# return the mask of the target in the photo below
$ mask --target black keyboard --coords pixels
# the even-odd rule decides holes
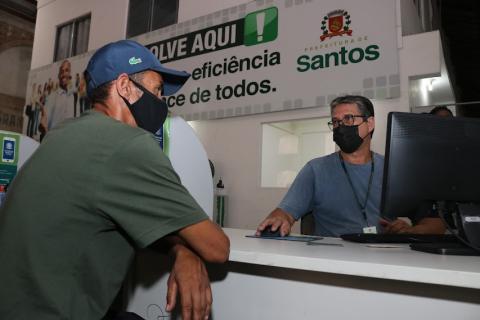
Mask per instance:
[[[340,236],[343,240],[355,242],[366,243],[454,243],[459,242],[455,235],[449,234],[442,235],[434,234],[436,235],[428,234],[379,234],[357,233],[353,233],[351,234],[344,234]]]

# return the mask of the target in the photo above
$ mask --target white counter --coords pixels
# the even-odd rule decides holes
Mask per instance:
[[[344,241],[338,238],[325,238],[321,241],[328,243],[338,243],[344,246],[308,246],[304,243],[290,241],[248,238],[244,236],[253,234],[252,230],[232,229],[225,228],[224,230],[231,239],[230,261],[322,272],[387,279],[480,289],[480,256],[475,257],[465,256],[448,256],[425,253],[411,250],[407,244],[394,244],[395,248],[377,248],[364,244]]]
[[[208,265],[213,292],[214,301],[212,319],[298,319],[302,320],[331,319],[407,320],[424,319],[447,320],[480,320],[480,257],[444,256],[413,251],[406,245],[398,245],[394,248],[376,248],[363,244],[347,242],[334,238],[325,238],[323,242],[340,244],[344,246],[309,246],[302,242],[248,238],[244,235],[253,234],[253,230],[224,229],[231,241],[230,262],[224,265]],[[164,312],[166,287],[168,272],[164,257],[152,252],[146,252],[141,255],[137,263],[133,281],[135,285],[129,300],[128,309],[148,319],[178,319],[176,315],[169,315]]]

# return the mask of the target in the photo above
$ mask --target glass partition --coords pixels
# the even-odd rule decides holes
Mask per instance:
[[[285,121],[283,122],[274,122],[262,124],[262,152],[261,187],[269,187],[288,188],[302,167],[311,159],[329,154],[335,151],[335,144],[333,141],[333,134],[329,129],[327,123],[330,118],[318,118],[314,119]]]

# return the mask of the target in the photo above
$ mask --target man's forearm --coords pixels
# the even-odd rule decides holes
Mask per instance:
[[[445,233],[446,228],[443,222],[440,218],[422,218],[415,226],[411,227],[412,233],[423,234],[441,234]]]
[[[187,248],[191,251],[193,251],[188,245],[182,238],[175,234],[171,234],[169,235],[164,237],[158,240],[150,246],[150,248],[156,251],[161,253],[170,255],[175,256],[179,249],[179,246],[186,248]]]

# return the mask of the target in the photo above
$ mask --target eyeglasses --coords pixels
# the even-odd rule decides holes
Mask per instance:
[[[340,126],[341,125],[349,126],[353,126],[355,122],[355,118],[362,118],[364,121],[369,117],[365,115],[358,115],[346,114],[341,120],[335,119],[333,119],[327,123],[329,127],[331,131],[332,130]]]

